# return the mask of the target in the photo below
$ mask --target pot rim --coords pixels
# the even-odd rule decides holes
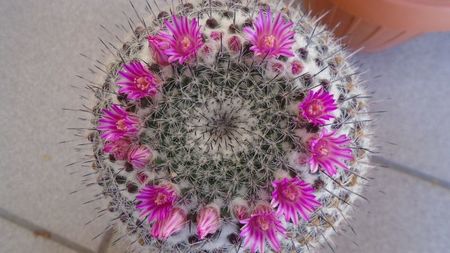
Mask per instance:
[[[440,0],[329,0],[339,8],[370,23],[380,24],[383,26],[406,30],[413,28],[417,31],[423,32],[446,31],[450,31],[450,1]]]

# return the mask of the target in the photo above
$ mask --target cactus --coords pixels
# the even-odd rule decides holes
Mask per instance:
[[[108,62],[96,61],[95,66],[105,74],[98,85],[90,80],[86,87],[95,94],[95,105],[91,108],[93,129],[88,136],[93,145],[93,166],[98,184],[102,190],[100,197],[110,203],[98,213],[112,212],[113,221],[122,224],[119,238],[129,238],[129,252],[261,252],[265,251],[308,252],[323,245],[332,246],[329,238],[347,219],[352,203],[359,197],[366,180],[370,134],[366,95],[360,84],[357,69],[348,60],[351,56],[319,22],[305,14],[295,3],[266,3],[240,0],[210,1],[195,3],[147,4],[148,17],[144,19],[132,3],[137,18],[127,20],[134,34],[119,47],[101,39],[105,48],[113,57]]]

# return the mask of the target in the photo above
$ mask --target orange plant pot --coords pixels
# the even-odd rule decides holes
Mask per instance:
[[[332,28],[335,27],[335,34],[340,37],[345,35],[344,42],[353,48],[363,48],[364,51],[372,52],[382,50],[396,45],[423,33],[441,31],[450,31],[450,0],[304,0],[303,3],[306,10],[311,11],[313,15],[318,16],[322,15],[328,11],[328,15],[324,16],[321,22]]]

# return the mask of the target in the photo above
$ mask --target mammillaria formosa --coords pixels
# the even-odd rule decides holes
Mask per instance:
[[[297,3],[268,3],[238,0],[222,1],[210,0],[196,3],[179,2],[149,3],[141,11],[132,4],[135,16],[128,19],[128,25],[132,30],[132,37],[127,40],[114,36],[123,45],[117,46],[101,38],[104,51],[110,54],[108,61],[95,61],[94,66],[104,74],[99,84],[89,81],[87,88],[95,94],[95,104],[87,111],[94,115],[88,138],[93,144],[93,166],[97,183],[102,192],[95,197],[109,202],[107,207],[99,208],[99,216],[111,211],[113,219],[109,228],[116,222],[124,224],[114,228],[121,239],[131,241],[127,249],[131,252],[260,252],[309,252],[327,245],[331,248],[330,235],[347,225],[348,212],[367,180],[364,176],[369,167],[367,151],[370,144],[368,127],[367,96],[360,86],[356,69],[348,60],[350,55],[318,21],[304,14]],[[118,29],[126,30],[127,26],[116,25]]]

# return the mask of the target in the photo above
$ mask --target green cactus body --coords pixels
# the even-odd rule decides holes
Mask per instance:
[[[343,225],[355,200],[361,197],[361,190],[366,181],[365,175],[369,167],[367,151],[370,147],[366,94],[360,85],[356,68],[347,60],[350,56],[342,46],[337,43],[331,33],[293,4],[267,4],[235,0],[226,2],[208,1],[197,3],[148,5],[151,15],[143,20],[145,24],[137,25],[132,37],[118,48],[104,41],[105,47],[114,53],[114,59],[105,62],[105,75],[101,80],[101,86],[86,86],[95,93],[96,103],[92,110],[94,116],[91,122],[96,129],[104,109],[114,104],[121,105],[127,112],[137,116],[141,123],[136,142],[152,149],[152,156],[145,168],[137,168],[128,162],[117,159],[104,151],[105,142],[96,131],[90,133],[89,138],[93,142],[94,166],[97,182],[102,188],[102,195],[110,204],[101,212],[112,212],[113,221],[123,224],[118,232],[118,237],[129,239],[129,252],[247,252],[239,235],[242,227],[233,210],[240,203],[251,210],[260,201],[271,202],[273,187],[272,182],[278,178],[300,178],[314,188],[314,194],[321,206],[310,214],[309,220],[300,219],[298,225],[283,219],[286,234],[279,237],[283,252],[308,252],[323,245],[331,246],[329,237]],[[155,62],[149,49],[147,36],[159,33],[164,27],[163,21],[169,13],[198,19],[205,46],[186,64],[172,63],[164,66]],[[176,204],[187,216],[184,227],[162,240],[151,236],[150,231],[153,224],[140,214],[136,197],[145,185],[159,185],[167,182],[174,186],[179,197]],[[252,51],[243,31],[243,27],[251,27],[259,11],[270,8],[273,13],[282,13],[282,18],[294,22],[293,57],[257,57]],[[336,174],[330,175],[321,168],[315,173],[311,172],[308,162],[310,140],[324,128],[349,137],[353,159],[346,161],[347,169],[337,169]],[[140,61],[159,78],[160,86],[156,96],[132,100],[118,92],[119,71],[132,60]],[[325,124],[312,124],[299,116],[298,104],[302,102],[309,92],[320,88],[332,95],[338,108],[332,112],[333,119]],[[220,227],[201,240],[195,230],[202,208],[213,205],[220,211]],[[213,39],[211,33],[220,34],[219,38]]]

